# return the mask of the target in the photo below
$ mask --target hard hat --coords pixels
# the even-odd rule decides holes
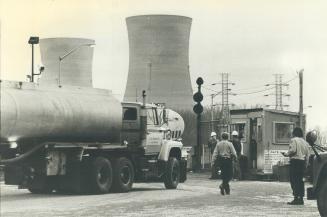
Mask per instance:
[[[211,137],[214,136],[218,135],[214,132],[211,132]]]
[[[232,134],[232,136],[238,136],[238,132],[237,131],[233,131]]]

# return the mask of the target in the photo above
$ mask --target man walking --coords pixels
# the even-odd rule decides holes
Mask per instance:
[[[222,141],[219,142],[216,146],[213,153],[211,165],[213,165],[217,158],[221,171],[222,183],[219,187],[220,189],[220,193],[223,195],[227,194],[228,195],[230,194],[230,190],[229,181],[232,179],[233,175],[233,168],[232,164],[233,158],[236,158],[236,152],[234,148],[232,143],[228,141],[229,134],[225,132],[223,132],[221,138],[222,136]]]
[[[210,160],[212,159],[212,155],[216,146],[218,141],[217,140],[217,134],[215,132],[211,132],[211,133],[208,143],[208,147],[210,151]],[[214,179],[218,178],[217,169],[218,171],[217,163],[214,163],[211,167],[211,175],[210,179]]]
[[[293,191],[294,200],[287,203],[290,205],[303,205],[304,203],[303,199],[304,195],[304,184],[303,179],[305,168],[307,167],[309,158],[309,146],[307,142],[303,138],[303,132],[301,128],[296,127],[293,131],[293,137],[290,143],[288,152],[283,152],[282,154],[290,158],[290,181],[291,187]]]

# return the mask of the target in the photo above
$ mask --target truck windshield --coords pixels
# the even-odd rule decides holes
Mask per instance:
[[[150,125],[158,125],[158,119],[157,112],[155,108],[151,108],[147,109],[147,124]]]

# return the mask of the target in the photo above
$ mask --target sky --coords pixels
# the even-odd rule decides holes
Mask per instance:
[[[95,87],[100,88],[111,89],[118,99],[122,99],[126,85],[128,69],[128,39],[125,19],[130,16],[149,14],[164,14],[188,16],[192,18],[192,24],[190,38],[190,51],[189,55],[191,79],[193,90],[196,91],[195,79],[200,76],[204,79],[204,105],[210,105],[210,94],[220,91],[219,85],[210,85],[220,81],[221,73],[229,73],[230,80],[236,84],[231,87],[236,96],[230,96],[230,102],[239,106],[268,105],[274,104],[274,95],[264,96],[273,93],[273,89],[265,91],[266,85],[275,81],[274,74],[283,74],[283,81],[290,81],[289,86],[284,88],[284,93],[291,95],[283,99],[284,104],[291,105],[284,109],[297,112],[299,108],[299,89],[297,71],[304,69],[304,111],[307,115],[307,128],[311,129],[318,126],[327,131],[327,117],[326,113],[327,103],[324,95],[327,91],[326,83],[327,79],[327,2],[318,0],[310,1],[296,0],[186,0],[85,0],[0,0],[0,79],[26,81],[26,75],[30,73],[31,63],[31,48],[27,42],[30,36],[37,36],[41,38],[54,37],[78,37],[94,39],[96,43],[93,64],[93,83]],[[41,65],[40,55],[36,46],[35,65]],[[219,95],[213,100],[219,104],[221,100]]]

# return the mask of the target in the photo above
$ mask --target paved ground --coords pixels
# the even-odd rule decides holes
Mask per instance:
[[[203,216],[220,216],[224,217],[245,216],[274,216],[315,217],[319,215],[315,201],[309,201],[305,200],[305,206],[289,206],[285,202],[292,199],[289,184],[276,182],[238,181],[231,183],[233,193],[229,196],[221,196],[217,190],[218,181],[207,179],[208,174],[190,174],[186,183],[180,184],[177,190],[165,190],[163,184],[159,183],[143,184],[135,184],[132,192],[127,193],[99,195],[64,195],[55,193],[48,195],[35,195],[31,194],[26,190],[19,190],[14,186],[6,186],[1,183],[1,217],[12,216],[102,216],[194,216],[198,217]]]

